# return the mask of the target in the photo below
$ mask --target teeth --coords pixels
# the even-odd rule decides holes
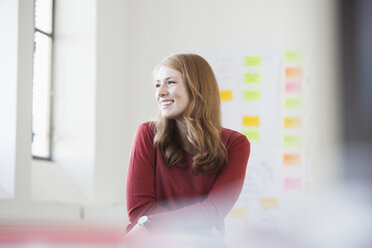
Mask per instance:
[[[172,101],[163,101],[165,102],[161,102],[161,106],[163,106],[168,105],[172,103]]]

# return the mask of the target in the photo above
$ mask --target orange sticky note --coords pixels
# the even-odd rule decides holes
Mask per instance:
[[[297,128],[301,127],[301,119],[298,117],[285,117],[284,120],[284,127],[287,128]]]
[[[302,77],[302,68],[300,67],[286,67],[285,70],[285,77],[288,78],[298,78]]]
[[[295,154],[287,153],[283,155],[283,164],[286,165],[299,165],[300,163],[300,154]]]
[[[278,208],[278,201],[277,197],[262,197],[260,203],[261,201],[261,208],[266,209],[271,209]]]
[[[243,126],[259,126],[259,116],[243,116]]]
[[[220,90],[220,95],[221,101],[231,101],[232,99],[232,91],[230,90]]]

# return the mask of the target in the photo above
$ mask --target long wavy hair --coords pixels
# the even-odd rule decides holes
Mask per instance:
[[[166,66],[178,71],[182,74],[182,79],[186,86],[189,95],[190,103],[184,114],[184,121],[186,125],[187,139],[196,150],[198,152],[193,156],[192,171],[194,175],[218,173],[227,163],[227,153],[226,148],[221,139],[221,124],[220,101],[220,95],[219,90],[215,76],[208,62],[200,56],[195,54],[176,54],[164,58],[154,69],[154,76],[161,66]],[[154,139],[154,145],[161,153],[166,164],[170,167],[185,167],[186,165],[182,145],[175,120],[163,118],[159,112],[157,121],[155,122],[156,132]]]

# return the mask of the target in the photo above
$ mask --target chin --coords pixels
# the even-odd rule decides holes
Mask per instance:
[[[170,115],[164,114],[162,114],[162,117],[165,119],[174,119],[174,117]]]

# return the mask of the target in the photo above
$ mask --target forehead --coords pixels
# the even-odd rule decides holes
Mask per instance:
[[[172,68],[165,66],[162,65],[159,69],[156,74],[156,81],[161,81],[168,78],[176,78],[181,79],[182,77],[181,73],[178,71]]]

